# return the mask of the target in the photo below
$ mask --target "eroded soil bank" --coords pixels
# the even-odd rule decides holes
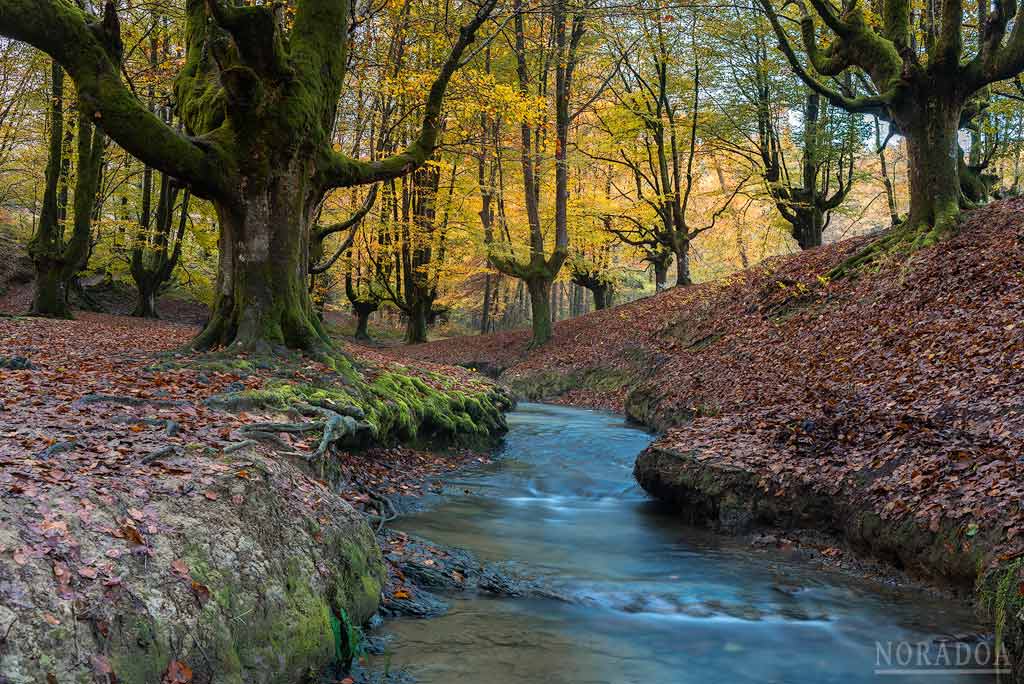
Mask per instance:
[[[821,530],[929,582],[954,589],[973,599],[1017,661],[1017,679],[1024,677],[1024,505],[1024,334],[1024,228],[1020,219],[1024,201],[1009,200],[969,213],[958,237],[909,255],[896,255],[854,276],[831,282],[825,275],[864,243],[854,240],[768,262],[723,280],[669,292],[558,324],[551,345],[528,350],[526,333],[515,332],[437,342],[402,351],[418,358],[488,369],[522,396],[617,409],[664,434],[637,462],[637,477],[649,492],[674,504],[683,515],[732,531],[767,526]]]
[[[196,333],[193,326],[84,314],[76,322],[0,317],[0,681],[22,684],[48,682],[202,683],[298,682],[334,663],[346,664],[357,651],[357,628],[376,613],[389,575],[373,528],[390,515],[387,498],[420,486],[424,477],[461,465],[467,456],[458,451],[437,459],[397,444],[487,446],[503,433],[509,400],[502,391],[465,371],[426,363],[405,366],[360,350],[319,362],[300,357],[197,356],[173,352]]]

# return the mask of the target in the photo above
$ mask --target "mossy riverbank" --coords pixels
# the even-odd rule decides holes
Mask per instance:
[[[377,539],[366,518],[348,503],[353,464],[396,445],[413,443],[436,448],[491,445],[501,438],[511,400],[502,390],[463,371],[340,354],[334,360],[168,352],[195,331],[191,327],[153,322],[140,338],[136,322],[110,316],[85,316],[76,321],[5,319],[0,354],[30,357],[31,368],[2,370],[4,439],[0,444],[0,680],[14,684],[113,681],[135,684],[188,680],[196,684],[296,684],[355,655],[358,628],[378,610],[387,575]],[[413,470],[421,462],[394,448]],[[415,472],[394,481],[415,481]]]

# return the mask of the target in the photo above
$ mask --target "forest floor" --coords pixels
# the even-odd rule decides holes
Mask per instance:
[[[146,465],[154,459],[172,474],[189,474],[202,483],[206,460],[187,457],[208,450],[221,451],[245,440],[244,425],[272,419],[275,410],[228,412],[209,405],[203,400],[226,391],[260,390],[273,376],[271,369],[236,369],[214,363],[212,368],[190,364],[191,355],[174,352],[188,342],[199,329],[193,325],[79,311],[74,321],[19,317],[0,318],[0,416],[3,427],[0,433],[0,485],[31,491],[74,484],[77,472],[87,486],[93,473],[102,475],[100,487],[114,474],[127,493],[161,474]],[[379,506],[367,494],[401,497],[424,492],[437,476],[486,457],[468,449],[429,451],[400,446],[381,446],[362,451],[340,451],[337,455],[349,486],[341,493],[355,508],[376,511]],[[359,363],[386,367],[392,360],[369,349],[353,345],[345,348]],[[282,433],[278,436],[296,451],[315,449],[314,439]],[[297,383],[330,372],[314,361],[292,376]],[[471,374],[464,370],[421,363],[422,367],[470,380]]]
[[[957,237],[910,255],[892,255],[849,277],[831,281],[825,275],[866,243],[860,238],[764,263],[721,280],[671,291],[557,324],[551,342],[540,349],[528,349],[528,330],[440,341],[401,349],[403,356],[481,369],[528,398],[621,411],[663,433],[638,462],[637,477],[649,489],[694,514],[725,516],[728,494],[759,499],[742,513],[748,518],[827,527],[924,576],[963,587],[971,585],[979,568],[1008,566],[1021,573],[1024,544],[1024,256],[1024,200],[1008,200],[969,213]],[[1003,591],[1024,597],[1024,574],[1013,581],[1002,578]],[[743,481],[726,482],[739,471]]]

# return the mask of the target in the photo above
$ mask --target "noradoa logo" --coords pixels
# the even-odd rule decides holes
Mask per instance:
[[[882,642],[875,642],[876,653],[874,674],[879,676],[938,675],[971,675],[1012,674],[1005,649],[999,648],[987,641],[972,643],[960,641],[930,641],[920,642],[898,641]]]

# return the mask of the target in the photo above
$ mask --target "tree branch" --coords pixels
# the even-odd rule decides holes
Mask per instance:
[[[114,39],[117,33],[117,19],[113,3],[107,1],[102,25],[90,21],[78,6],[59,0],[0,0],[0,34],[32,45],[48,54],[64,67],[76,84],[81,104],[96,123],[125,150],[145,163],[188,183],[197,195],[208,198],[223,195],[232,175],[215,146],[187,138],[163,122],[132,94],[122,82],[116,61],[120,39]]]
[[[359,161],[329,149],[324,151],[321,167],[325,188],[344,187],[373,183],[402,176],[424,164],[434,152],[441,129],[441,110],[446,89],[467,47],[474,41],[476,32],[487,19],[496,6],[497,0],[484,0],[472,20],[460,29],[459,35],[431,88],[427,98],[421,130],[417,139],[402,152],[377,161]]]
[[[844,95],[839,91],[829,87],[810,74],[800,61],[783,28],[770,0],[760,0],[761,4],[778,40],[778,46],[796,74],[807,86],[824,97],[833,105],[853,113],[869,113],[887,117],[886,108],[896,95],[895,89],[887,93],[851,98]]]

